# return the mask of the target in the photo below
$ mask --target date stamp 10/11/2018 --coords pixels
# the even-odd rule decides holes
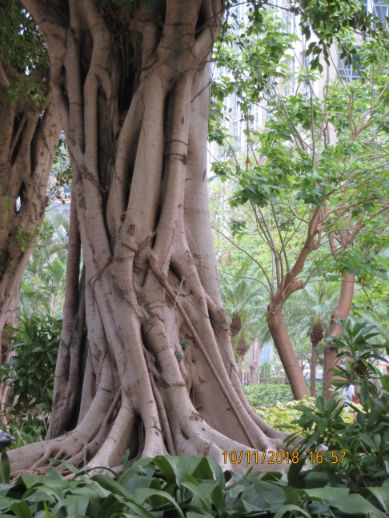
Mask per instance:
[[[230,463],[231,465],[244,463],[257,465],[262,464],[296,464],[305,457],[311,464],[336,464],[344,462],[346,455],[346,451],[337,451],[333,450],[329,451],[311,451],[302,453],[296,450],[292,451],[286,450],[275,451],[271,450],[260,451],[256,450],[232,450],[226,451],[226,449],[223,453],[224,464]]]

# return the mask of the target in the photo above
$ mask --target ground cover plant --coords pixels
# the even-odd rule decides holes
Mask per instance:
[[[252,474],[241,475],[230,471],[223,471],[220,466],[211,459],[204,457],[192,457],[158,456],[153,459],[141,459],[114,477],[108,472],[87,477],[85,472],[75,472],[71,479],[63,479],[57,470],[50,469],[46,475],[22,475],[10,484],[7,474],[9,469],[5,456],[1,463],[0,508],[1,516],[5,518],[16,516],[20,518],[51,518],[86,517],[95,518],[118,517],[210,518],[277,517],[317,517],[350,516],[355,517],[372,516],[379,518],[389,515],[388,486],[351,490],[343,487],[297,488],[283,480],[280,473],[269,474],[260,480]]]
[[[245,395],[250,404],[254,407],[271,406],[278,402],[287,402],[293,400],[293,396],[289,385],[285,384],[260,384],[244,386]]]

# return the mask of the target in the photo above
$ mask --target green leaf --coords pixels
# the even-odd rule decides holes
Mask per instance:
[[[326,502],[329,506],[337,509],[345,514],[354,516],[363,513],[371,513],[376,518],[382,518],[386,515],[359,494],[351,494],[349,489],[334,487],[325,487],[318,489],[308,489],[304,491],[312,498],[317,498]]]
[[[33,518],[33,516],[29,506],[25,501],[19,501],[19,502],[12,504],[11,508],[12,510],[15,514],[17,518]]]
[[[7,452],[2,452],[0,462],[0,483],[4,484],[8,484],[10,480],[10,465],[8,457],[6,453]]]
[[[389,492],[387,488],[381,487],[371,487],[366,489],[373,494],[386,513],[389,513]]]
[[[17,503],[17,499],[16,501],[15,499],[3,496],[1,496],[0,499],[0,511],[6,511],[11,510],[11,506],[15,503]]]
[[[277,508],[272,509],[273,513],[275,510],[274,518],[280,518],[284,517],[285,514],[291,512],[299,512],[298,516],[300,517],[304,517],[311,518],[311,516],[309,513],[299,506],[292,504],[286,504],[288,505],[283,505]],[[289,516],[289,514],[286,515]]]
[[[69,516],[82,516],[86,515],[86,513],[90,500],[90,496],[81,494],[81,492],[77,492],[79,493],[75,495],[71,494],[65,496],[64,502],[66,507],[66,510]]]
[[[142,504],[148,500],[153,500],[155,506],[155,501],[165,500],[167,503],[171,504],[170,509],[171,507],[177,511],[177,515],[181,518],[186,518],[182,510],[173,497],[164,491],[160,491],[152,489],[147,489],[141,488],[143,489],[137,489],[134,495],[134,501],[140,504]]]
[[[116,494],[127,498],[130,496],[127,492],[123,487],[123,486],[116,481],[104,476],[100,475],[96,475],[91,478],[96,482],[103,488],[114,494]]]
[[[214,490],[218,485],[216,481],[206,481],[199,483],[194,479],[191,481],[188,480],[183,482],[179,485],[186,488],[194,495],[199,498],[206,507],[211,507],[211,496]]]

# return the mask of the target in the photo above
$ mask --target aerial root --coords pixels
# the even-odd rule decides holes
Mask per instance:
[[[252,468],[254,473],[261,474],[271,471],[279,471],[287,472],[290,467],[286,460],[277,465],[273,457],[277,451],[283,451],[283,447],[278,449],[278,442],[270,439],[266,448],[260,450],[256,450],[227,437],[204,422],[199,422],[186,428],[185,432],[191,442],[196,445],[199,455],[206,455],[212,458],[225,470],[230,470],[243,473],[249,468]],[[231,462],[231,454],[237,459],[232,466]]]
[[[150,376],[151,383],[154,395],[158,409],[162,430],[163,436],[165,437],[167,450],[172,455],[176,455],[176,450],[173,439],[169,422],[164,403],[162,397],[158,388],[152,375]]]
[[[128,448],[131,434],[135,423],[135,413],[127,401],[123,397],[121,406],[112,426],[110,431],[95,455],[88,463],[85,467],[92,468],[103,466],[114,466],[119,463],[126,449]]]

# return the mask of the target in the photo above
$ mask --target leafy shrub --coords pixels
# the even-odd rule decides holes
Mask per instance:
[[[306,408],[310,408],[312,412],[316,412],[316,403],[314,398],[308,397],[303,400],[303,407],[301,401],[294,400],[283,403],[277,403],[269,408],[268,406],[255,408],[255,411],[270,425],[278,430],[293,433],[300,435],[303,433],[303,429],[297,424],[297,422],[305,411]],[[355,411],[352,407],[342,407],[340,415],[341,420],[346,424],[349,423],[353,423],[355,419]]]
[[[25,414],[13,415],[7,414],[7,431],[13,436],[15,440],[9,447],[9,449],[13,449],[32,443],[37,442],[42,440],[47,430],[49,415],[45,413],[40,412],[35,418]]]
[[[61,320],[48,315],[42,318],[34,316],[22,318],[19,325],[14,331],[13,344],[10,348],[14,354],[9,362],[1,367],[1,381],[11,383],[15,399],[14,408],[20,411],[25,411],[36,405],[47,411],[51,410],[52,398],[52,390],[57,351],[61,332]]]
[[[376,366],[377,362],[384,359],[380,353],[384,349],[389,355],[389,344],[375,343],[377,334],[372,326],[362,322],[345,323],[343,332],[332,345],[336,348],[340,364],[346,360],[348,361],[348,369],[341,366],[335,370],[336,380],[335,384],[339,389],[352,383],[358,388],[360,401],[358,405],[351,402],[344,403],[338,395],[327,402],[318,397],[315,410],[302,403],[295,407],[302,412],[296,423],[302,429],[305,436],[299,448],[311,451],[321,448],[321,444],[327,445],[329,449],[344,453],[344,463],[323,463],[315,466],[305,474],[306,479],[312,478],[337,485],[342,485],[354,488],[362,486],[378,486],[384,483],[389,484],[389,391],[384,388],[386,381]],[[345,424],[342,415],[344,406],[351,408],[355,417]]]
[[[278,402],[271,406],[265,406],[261,408],[256,408],[255,411],[264,419],[266,423],[279,430],[291,433],[301,433],[301,428],[296,423],[297,419],[299,419],[301,415],[301,410],[299,410],[300,401],[294,401],[282,402]],[[308,406],[313,409],[314,407],[314,398],[307,398],[305,401]]]
[[[292,401],[294,398],[289,385],[285,384],[259,384],[255,385],[244,386],[244,391],[247,399],[250,404],[255,407],[272,406],[279,402],[285,402]]]
[[[13,354],[10,361],[0,367],[0,383],[5,383],[11,385],[11,394],[5,414],[2,419],[2,424],[8,426],[10,433],[18,440],[14,444],[18,445],[40,439],[46,430],[52,403],[52,391],[57,351],[60,338],[61,326],[61,320],[48,315],[42,318],[36,316],[22,318],[18,327],[13,330],[11,350]]]
[[[9,466],[3,453],[0,469],[0,512],[2,517],[39,518],[85,517],[90,518],[110,517],[175,518],[198,518],[202,517],[237,518],[264,516],[269,517],[315,517],[351,516],[355,518],[364,516],[385,517],[389,511],[389,501],[387,495],[387,487],[367,489],[362,492],[352,492],[346,488],[329,488],[303,489],[287,486],[280,473],[267,474],[261,480],[251,474],[241,475],[223,470],[213,461],[205,457],[179,457],[169,456],[138,460],[131,466],[126,465],[122,473],[113,477],[101,474],[89,475],[84,471],[74,473],[73,479],[65,479],[51,467],[46,475],[22,475],[14,483],[9,483]]]

